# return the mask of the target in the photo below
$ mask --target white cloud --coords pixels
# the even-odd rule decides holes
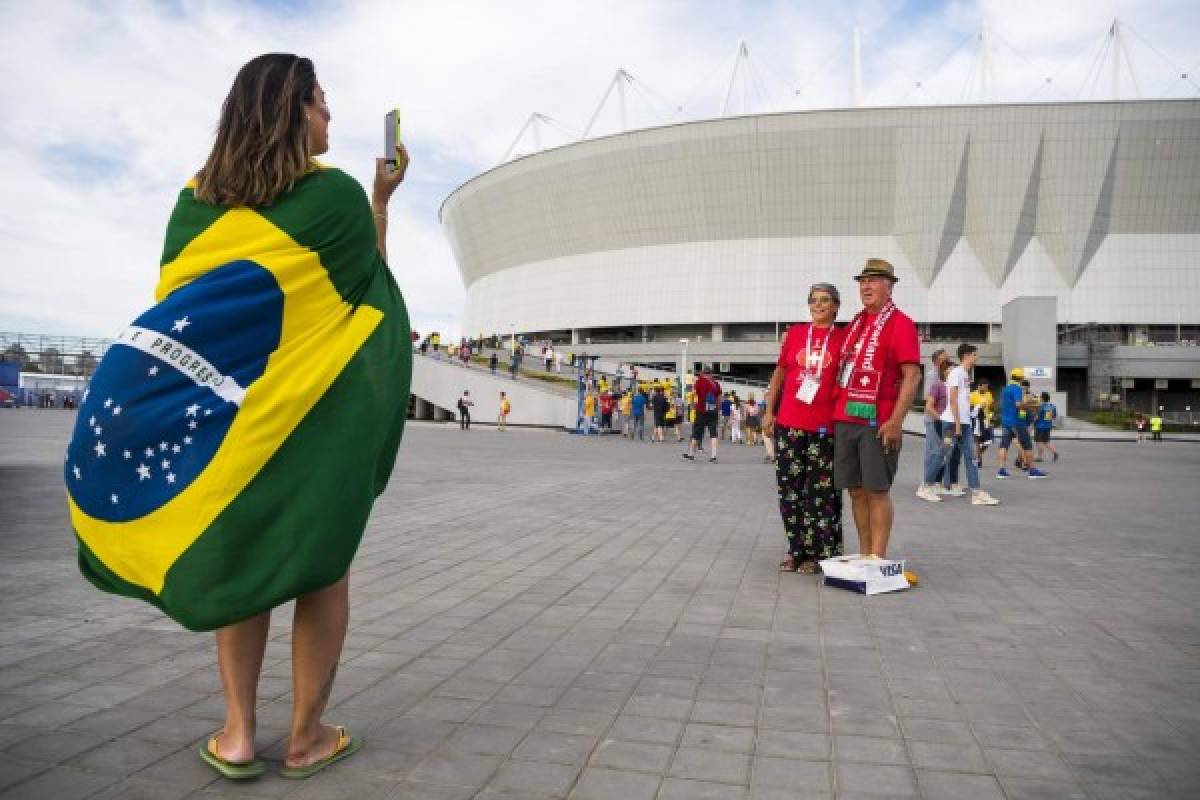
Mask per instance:
[[[1099,43],[1109,15],[1087,0],[917,3],[877,0],[843,4],[772,2],[471,2],[248,5],[234,0],[100,3],[68,1],[0,6],[0,68],[8,78],[0,88],[0,149],[6,189],[0,199],[0,329],[109,335],[149,304],[165,222],[176,191],[206,156],[221,100],[239,65],[260,52],[284,50],[312,56],[334,112],[328,161],[367,181],[387,108],[400,104],[414,163],[392,211],[389,254],[415,320],[450,320],[461,310],[463,287],[437,222],[439,203],[457,184],[498,161],[529,114],[535,109],[582,131],[617,66],[626,68],[650,90],[629,95],[629,122],[637,127],[667,121],[670,106],[685,103],[688,118],[717,114],[739,38],[748,40],[757,78],[751,85],[751,110],[765,110],[764,94],[776,108],[844,106],[849,95],[849,29],[861,26],[867,102],[960,102],[973,56],[970,42],[935,75],[934,70],[986,15],[997,36],[996,58],[1000,99],[1063,99],[1043,84],[1048,73],[1074,98],[1086,76],[1088,48]],[[1200,73],[1197,39],[1199,12],[1191,3],[1162,0],[1119,8],[1135,31],[1182,68]],[[1139,39],[1129,36],[1144,92],[1194,96],[1197,88]],[[616,129],[615,104],[598,120],[598,134]]]

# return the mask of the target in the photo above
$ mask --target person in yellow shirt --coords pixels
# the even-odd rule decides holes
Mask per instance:
[[[623,428],[622,435],[627,438],[631,437],[632,429],[632,405],[633,389],[622,395],[619,405],[620,413],[623,420]]]
[[[978,467],[982,467],[982,456],[994,438],[994,399],[986,379],[980,379],[969,396],[972,419],[975,436],[975,456]]]
[[[584,415],[586,428],[585,432],[589,433],[596,427],[595,414],[596,416],[597,397],[595,392],[590,391],[585,395],[584,402]]]
[[[1164,440],[1162,438],[1163,424],[1163,419],[1160,412],[1153,412],[1150,420],[1151,440],[1160,442]]]

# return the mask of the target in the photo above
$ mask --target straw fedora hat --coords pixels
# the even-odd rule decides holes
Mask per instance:
[[[899,279],[895,274],[893,265],[889,262],[883,259],[877,258],[869,258],[860,273],[853,278],[857,281],[867,277],[886,277],[894,284]]]

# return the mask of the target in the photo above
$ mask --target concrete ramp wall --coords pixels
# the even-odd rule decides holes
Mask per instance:
[[[469,390],[474,403],[470,413],[474,421],[494,423],[499,413],[500,391],[507,392],[512,407],[508,420],[510,424],[575,428],[577,404],[574,394],[555,391],[527,379],[514,381],[506,376],[493,376],[489,371],[463,367],[414,354],[411,392],[416,397],[456,415],[457,403],[464,390]]]

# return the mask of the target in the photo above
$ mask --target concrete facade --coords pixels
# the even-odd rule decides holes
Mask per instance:
[[[759,115],[674,125],[581,142],[512,161],[481,175],[456,190],[443,205],[442,220],[467,289],[466,330],[473,332],[574,330],[637,325],[760,323],[804,318],[807,286],[827,279],[844,287],[844,316],[858,307],[850,278],[867,256],[886,256],[898,269],[897,301],[920,323],[998,323],[1004,303],[1021,296],[1056,297],[1059,323],[1167,325],[1200,323],[1194,299],[1200,286],[1200,112],[1199,100],[858,109]]]

